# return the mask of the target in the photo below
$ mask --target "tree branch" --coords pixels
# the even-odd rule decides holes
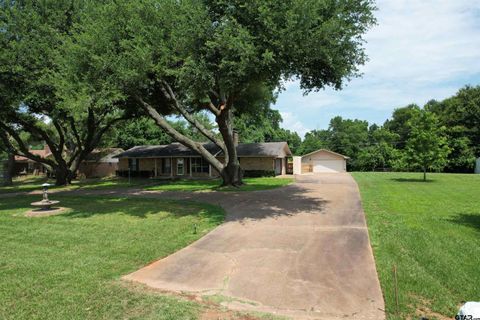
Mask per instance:
[[[158,126],[165,130],[165,132],[175,140],[197,152],[203,156],[216,170],[220,172],[223,170],[223,166],[221,162],[216,159],[202,144],[194,141],[179,132],[175,129],[167,122],[165,118],[158,113],[156,109],[147,103],[141,98],[137,96],[136,98],[140,103],[143,109],[154,119]]]
[[[174,106],[182,115],[186,120],[199,130],[202,134],[219,147],[220,147],[225,154],[226,148],[224,142],[219,139],[210,131],[207,129],[196,119],[189,113],[187,111],[179,102],[176,97],[172,89],[168,83],[164,82],[165,89],[164,87],[161,91],[166,90],[165,95],[170,98],[174,102]],[[213,105],[212,106],[216,109]]]
[[[22,140],[18,134],[13,129],[6,125],[0,122],[0,128],[1,128],[11,136],[17,143],[19,147],[20,153],[15,147],[15,151],[14,154],[18,155],[23,156],[37,162],[43,163],[53,167],[57,166],[55,162],[49,159],[43,158],[39,156],[32,154]],[[14,146],[10,144],[12,147]]]

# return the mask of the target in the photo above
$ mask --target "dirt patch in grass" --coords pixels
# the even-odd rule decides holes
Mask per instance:
[[[413,319],[420,319],[424,318],[428,319],[447,320],[451,320],[452,318],[453,317],[448,317],[441,314],[433,311],[428,308],[430,307],[423,306],[416,309],[416,315],[418,316]]]
[[[71,209],[63,207],[62,207],[58,207],[47,210],[33,209],[26,212],[25,215],[27,217],[44,217],[56,215],[64,213]]]
[[[228,310],[224,310],[212,308],[211,308],[204,310],[199,319],[204,320],[216,320],[221,319],[242,320],[254,320],[261,319],[248,315],[240,314],[236,312]]]
[[[183,300],[185,300],[197,303],[201,307],[199,317],[200,320],[258,320],[281,319],[288,319],[283,317],[277,317],[273,315],[260,313],[256,314],[245,312],[236,311],[228,309],[207,296],[202,296],[184,292],[175,292],[149,287],[145,285],[130,281],[117,281],[118,284],[127,288],[132,291],[139,293],[145,293],[171,296]]]
[[[427,319],[432,320],[430,319],[445,320],[450,320],[454,318],[452,317],[448,317],[444,315],[437,312],[431,310],[429,306],[430,306],[431,302],[430,301],[419,296],[414,294],[410,294],[410,296],[414,299],[418,301],[418,303],[416,307],[412,307],[412,309],[416,309],[414,318],[410,317],[408,318],[409,320],[422,319]]]

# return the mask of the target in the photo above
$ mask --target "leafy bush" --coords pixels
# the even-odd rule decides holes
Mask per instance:
[[[251,178],[258,177],[274,177],[275,175],[275,171],[273,170],[244,170],[244,177],[253,177]]]
[[[147,178],[153,177],[154,173],[153,171],[130,171],[130,177],[134,177]],[[129,177],[129,170],[117,170],[116,173],[117,176],[122,177]]]

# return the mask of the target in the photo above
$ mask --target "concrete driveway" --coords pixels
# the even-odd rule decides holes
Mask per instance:
[[[384,319],[384,303],[377,275],[357,185],[349,174],[315,174],[297,177],[295,184],[275,190],[226,194],[224,198],[220,193],[180,193],[166,192],[157,195],[163,197],[204,201],[220,205],[227,211],[226,222],[195,243],[169,256],[124,277],[124,279],[140,282],[152,287],[170,291],[193,293],[199,295],[219,295],[225,297],[225,305],[233,309],[269,312],[294,318],[333,319],[339,318],[358,319]]]

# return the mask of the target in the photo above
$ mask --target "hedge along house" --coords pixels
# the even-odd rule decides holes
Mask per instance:
[[[119,154],[116,156],[119,160],[117,175],[122,176],[134,176],[161,178],[201,178],[218,177],[219,173],[204,159],[198,153],[179,143],[174,143],[167,145],[157,145],[137,146]],[[240,164],[246,176],[277,175],[286,174],[288,159],[292,154],[286,142],[271,142],[267,143],[257,143],[239,144],[237,147],[237,152]],[[222,161],[224,157],[220,148],[212,143],[207,143],[203,146],[218,159]]]

